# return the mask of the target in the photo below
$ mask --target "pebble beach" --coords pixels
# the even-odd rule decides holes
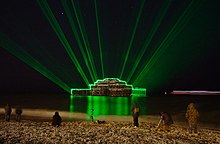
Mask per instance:
[[[137,128],[133,127],[131,122],[105,122],[104,124],[100,124],[93,122],[78,121],[76,122],[62,122],[62,125],[59,127],[53,127],[50,122],[34,121],[23,120],[22,122],[16,122],[14,121],[10,122],[0,121],[0,143],[10,144],[19,143],[24,144],[29,143],[60,144],[83,143],[91,144],[94,143],[132,143],[130,144],[137,143],[156,144],[161,143],[167,144],[165,143],[195,144],[200,143],[205,144],[216,143],[220,143],[220,131],[216,130],[203,129],[199,129],[198,134],[188,134],[187,128],[176,125],[171,126],[170,131],[168,132],[161,129],[156,129],[156,123],[146,122],[140,122]]]

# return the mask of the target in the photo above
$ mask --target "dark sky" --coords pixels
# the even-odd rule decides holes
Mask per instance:
[[[172,29],[181,17],[192,0],[175,0],[159,1],[151,0],[144,3],[136,31],[122,78],[125,81],[143,49],[144,43],[152,32],[153,28],[157,25],[158,17],[162,15],[163,7],[169,6],[149,44],[129,83],[132,84],[150,60],[160,45],[170,33],[169,42],[167,46],[163,45],[160,49],[161,53],[157,54],[156,60],[146,73],[144,73],[135,85],[141,87],[156,91],[177,89],[216,90],[220,90],[220,35],[220,0],[196,0],[191,11],[185,14],[181,22],[176,26],[175,33],[171,33]],[[23,0],[19,1],[0,1],[0,33],[10,39],[10,42],[14,43],[19,47],[13,47],[14,51],[19,51],[20,48],[28,53],[46,67],[70,87],[87,87],[76,67],[71,61],[64,47],[38,4],[36,0]],[[141,7],[141,1],[129,0],[97,0],[97,6],[99,21],[100,37],[102,48],[103,62],[105,77],[119,77],[126,53],[128,49],[136,22],[138,19],[138,13]],[[0,90],[5,92],[9,91],[14,92],[59,92],[64,90],[36,70],[16,57],[20,54],[14,55],[8,51],[8,46],[1,42],[0,49],[0,77],[1,81],[0,86]],[[95,11],[94,0],[75,0],[75,4],[83,22],[90,46],[98,76],[101,79],[101,68]],[[63,6],[59,0],[48,0],[48,3],[54,14],[65,36],[83,69],[90,83],[93,82],[86,67],[84,60],[79,48],[76,38],[73,33]],[[70,9],[74,23],[77,25],[77,21],[70,0],[66,3]],[[80,32],[78,25],[76,28],[78,33]]]

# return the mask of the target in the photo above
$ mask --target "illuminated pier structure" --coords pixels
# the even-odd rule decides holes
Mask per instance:
[[[128,85],[126,82],[121,80],[117,78],[106,78],[102,80],[97,80],[94,84],[90,84],[88,89],[71,89],[71,95],[78,96],[90,96],[88,95],[97,96],[126,96],[139,95],[146,96],[146,89],[144,88],[133,88],[133,86],[132,85]]]

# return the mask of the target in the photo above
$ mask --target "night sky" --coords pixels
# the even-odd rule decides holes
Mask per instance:
[[[190,11],[184,15],[183,14],[192,1],[190,0],[157,0],[159,1],[151,0],[146,1],[136,0],[96,0],[97,4],[97,10],[104,71],[104,77],[119,77],[131,42],[131,45],[127,61],[121,79],[126,80],[141,53],[143,53],[142,57],[131,78],[127,83],[132,84],[135,82],[135,86],[147,88],[150,91],[160,91],[177,89],[188,90],[220,90],[220,0],[195,0]],[[4,37],[1,36],[0,55],[0,91],[5,92],[64,92],[63,88],[56,84],[29,65],[20,59],[19,56],[8,51],[9,46],[5,44],[6,37],[18,47],[12,48],[16,51],[23,50],[58,77],[69,87],[86,87],[86,84],[78,70],[71,60],[63,45],[42,10],[37,0],[23,0],[19,1],[0,1],[0,32]],[[78,13],[88,39],[98,78],[102,78],[102,71],[96,15],[94,0],[74,0]],[[87,68],[75,36],[73,32],[65,10],[60,0],[47,0],[48,3],[65,36],[90,83],[94,83]],[[67,4],[70,10],[73,21],[76,26],[76,31],[79,33],[81,42],[83,43],[76,17],[72,4],[69,0]],[[143,51],[145,41],[149,38],[156,26],[156,29],[147,48]],[[148,70],[143,71],[147,64],[151,65]],[[133,40],[132,35],[134,32],[135,26],[137,26]],[[138,15],[142,6],[142,10],[138,21]],[[158,20],[161,15],[163,16],[159,23]],[[172,28],[177,28],[173,30],[177,33],[172,33]],[[142,74],[136,82],[139,74]],[[177,21],[182,17],[179,23]]]

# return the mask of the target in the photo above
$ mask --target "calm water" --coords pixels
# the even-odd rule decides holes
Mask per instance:
[[[185,111],[188,103],[193,102],[197,104],[199,110],[203,112],[217,112],[218,115],[220,115],[220,108],[219,104],[220,96],[195,96],[191,95],[171,96],[151,96],[117,97],[95,96],[74,96],[59,94],[33,94],[29,95],[25,94],[15,95],[0,95],[0,107],[4,107],[5,103],[10,103],[14,108],[16,105],[20,105],[24,108],[43,109],[52,109],[69,111],[74,112],[80,112],[84,113],[91,114],[91,109],[94,108],[94,116],[103,115],[131,115],[131,108],[133,103],[135,102],[139,105],[141,109],[140,114],[143,115],[157,114],[161,111],[166,111],[170,112],[174,114],[180,113]]]

